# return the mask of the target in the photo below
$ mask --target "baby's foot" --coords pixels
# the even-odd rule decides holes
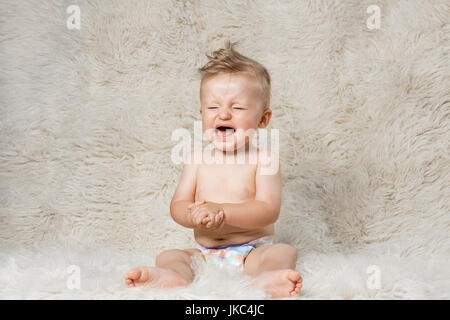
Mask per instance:
[[[253,284],[254,286],[261,287],[273,298],[280,298],[294,296],[298,294],[302,286],[302,279],[297,271],[288,269],[283,270],[266,271],[261,273],[257,278]]]
[[[167,288],[171,288],[180,286],[184,286],[188,285],[188,282],[172,270],[159,268],[155,267],[141,267],[130,270],[125,277],[125,281],[129,287],[141,286],[144,285],[152,287]]]

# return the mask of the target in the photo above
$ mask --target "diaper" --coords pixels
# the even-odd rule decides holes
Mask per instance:
[[[273,236],[266,236],[251,241],[246,243],[228,246],[210,247],[205,247],[199,244],[197,246],[198,250],[199,248],[205,260],[211,259],[211,258],[226,265],[231,265],[242,268],[245,259],[248,254],[255,248],[265,245],[269,245],[273,243]]]

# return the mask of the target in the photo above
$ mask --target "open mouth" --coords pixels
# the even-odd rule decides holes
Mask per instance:
[[[235,132],[236,131],[233,127],[229,126],[220,126],[215,129],[215,134],[222,140],[226,140],[226,138],[232,136]]]

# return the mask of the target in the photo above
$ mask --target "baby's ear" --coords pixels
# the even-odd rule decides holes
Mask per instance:
[[[259,128],[263,128],[267,127],[270,121],[272,115],[272,111],[269,109],[267,109],[264,111],[259,124],[258,127]]]

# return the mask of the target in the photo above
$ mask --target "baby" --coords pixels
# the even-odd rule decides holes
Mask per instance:
[[[222,263],[234,265],[253,277],[253,285],[263,289],[272,298],[289,297],[298,294],[302,285],[302,278],[296,270],[297,251],[294,247],[282,243],[272,244],[275,223],[279,216],[281,203],[281,174],[278,164],[275,171],[269,174],[262,172],[279,159],[268,151],[254,150],[249,146],[251,133],[268,125],[272,114],[269,108],[270,96],[270,77],[266,69],[259,63],[238,53],[228,41],[225,47],[208,56],[209,61],[200,71],[202,78],[200,85],[201,114],[204,134],[213,145],[214,159],[236,159],[240,156],[245,158],[245,162],[223,160],[206,164],[204,152],[194,152],[184,166],[180,180],[170,205],[171,215],[176,222],[185,227],[193,229],[198,248],[162,251],[156,258],[155,267],[141,267],[130,270],[124,278],[129,287],[144,285],[168,288],[186,286],[195,278],[190,262],[193,254],[201,254],[205,260],[213,257]]]

